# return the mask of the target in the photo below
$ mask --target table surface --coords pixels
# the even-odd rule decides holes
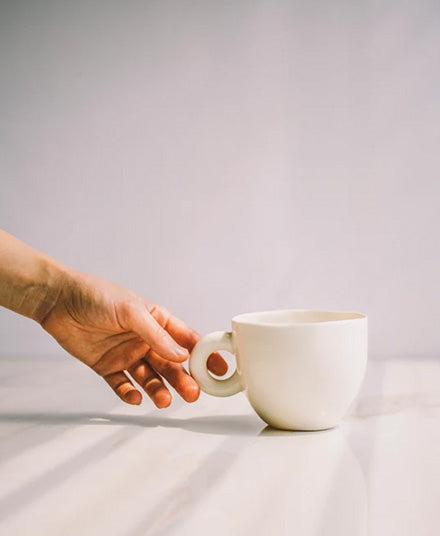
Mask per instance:
[[[0,535],[122,535],[126,536],[159,535],[245,535],[351,536],[362,535],[410,536],[438,535],[440,522],[440,358],[401,358],[370,360],[361,393],[343,424],[334,430],[307,433],[270,430],[253,412],[243,394],[226,399],[203,396],[194,405],[176,401],[168,410],[155,410],[148,400],[139,408],[120,404],[101,379],[70,357],[62,356],[57,359],[26,358],[2,359],[0,369]]]

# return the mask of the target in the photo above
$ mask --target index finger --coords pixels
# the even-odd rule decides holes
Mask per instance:
[[[147,303],[150,313],[154,318],[173,338],[178,343],[191,351],[195,345],[200,340],[201,336],[198,332],[188,326],[185,322],[174,316],[165,308],[155,304]]]
[[[166,359],[177,362],[185,361],[188,357],[188,353],[187,349],[179,344],[171,335],[154,317],[144,304],[135,302],[127,305],[125,311],[124,324],[121,326],[133,331],[143,339],[149,346],[153,350]]]
[[[197,342],[200,340],[201,336],[198,332],[188,326],[185,322],[171,314],[168,310],[161,306],[149,304],[150,313],[162,327],[167,330],[176,342],[188,349],[191,352]],[[228,371],[228,364],[218,352],[214,352],[209,358],[207,364],[209,370],[219,376],[223,376]]]

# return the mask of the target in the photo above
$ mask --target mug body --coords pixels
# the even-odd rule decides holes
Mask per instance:
[[[367,357],[367,317],[361,313],[299,310],[284,310],[242,314],[232,318],[232,344],[237,360],[237,370],[240,382],[253,408],[264,421],[276,428],[295,430],[318,430],[334,427],[342,420],[359,389],[365,372]]]

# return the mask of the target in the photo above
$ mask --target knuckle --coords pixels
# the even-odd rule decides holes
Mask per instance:
[[[103,377],[105,374],[105,372],[100,359],[99,361],[89,367],[97,374]]]
[[[128,299],[124,301],[124,302],[120,304],[119,309],[121,312],[121,318],[124,324],[131,324],[135,318],[139,316],[141,309],[141,305],[138,300],[131,298],[133,299]]]
[[[115,357],[111,358],[103,358],[98,361],[92,368],[98,375],[104,378],[121,370],[124,370],[125,364],[121,358]]]
[[[150,304],[148,307],[148,311],[155,319],[159,312],[159,306],[156,304]]]
[[[161,306],[155,305],[149,310],[150,313],[153,317],[161,326],[166,327],[171,316],[170,312],[165,308]]]
[[[160,312],[162,317],[165,322],[167,322],[171,316],[171,313],[164,307],[160,307]]]
[[[152,372],[149,372],[146,376],[143,381],[142,387],[149,392],[156,389],[161,386],[162,382],[160,380],[157,375]]]
[[[152,357],[152,348],[147,346],[146,348],[147,348],[145,355],[143,356],[143,360],[147,362],[151,362],[150,361]]]
[[[145,343],[141,342],[139,342],[132,346],[128,351],[126,356],[126,360],[129,362],[133,362],[137,360],[137,359],[141,359],[146,352],[147,347]]]
[[[125,313],[128,319],[129,318],[130,319],[138,313],[138,304],[130,300],[122,304],[122,309]]]
[[[160,326],[158,326],[155,331],[155,338],[162,341],[168,337],[168,335],[165,329],[164,329]]]
[[[194,344],[196,344],[201,338],[201,336],[196,330],[192,329],[190,331],[191,342]]]

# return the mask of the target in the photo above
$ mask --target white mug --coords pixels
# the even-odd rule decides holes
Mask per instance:
[[[265,422],[276,428],[294,430],[319,430],[331,428],[340,423],[358,392],[364,376],[367,359],[367,316],[361,313],[299,310],[279,310],[241,314],[232,318],[232,332],[215,332],[205,336],[194,347],[189,360],[190,372],[205,393],[221,397],[233,395],[241,391],[245,391],[252,407]],[[223,349],[236,355],[237,369],[230,378],[223,380],[214,378],[207,370],[207,360],[210,354]]]

